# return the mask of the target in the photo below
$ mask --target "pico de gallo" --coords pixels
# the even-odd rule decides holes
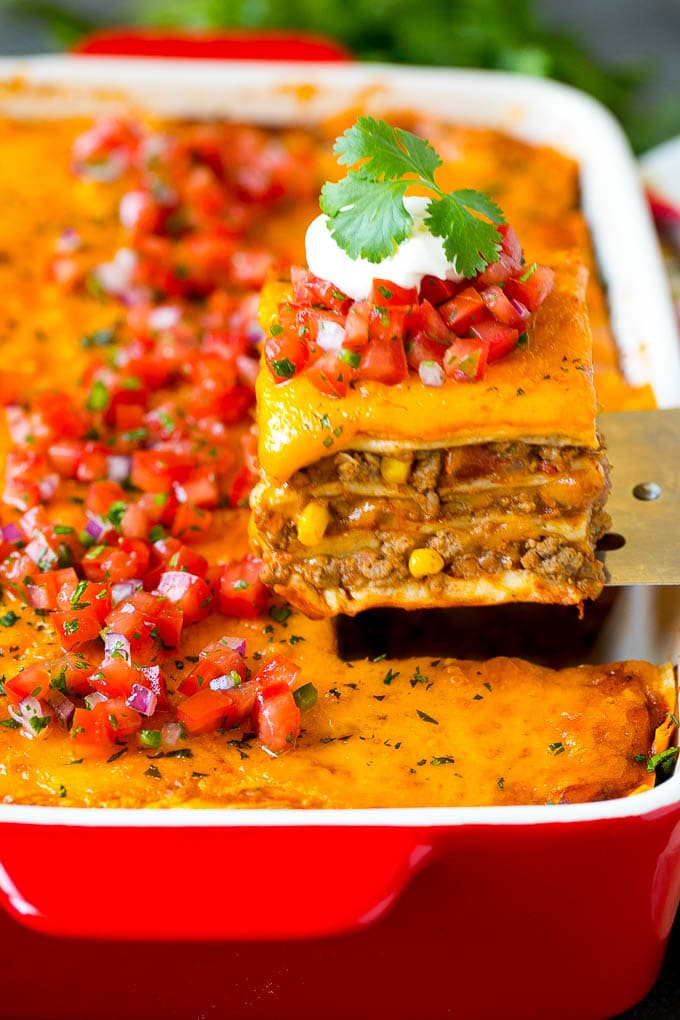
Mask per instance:
[[[0,579],[6,604],[23,603],[55,628],[61,654],[6,674],[2,685],[10,707],[7,724],[40,741],[61,729],[80,753],[115,750],[115,745],[168,750],[194,735],[235,726],[256,734],[263,746],[276,754],[293,746],[300,731],[300,707],[310,704],[309,682],[298,691],[299,666],[282,653],[257,654],[249,666],[239,623],[277,609],[259,578],[260,562],[250,555],[237,561],[209,560],[194,547],[214,534],[216,513],[246,505],[256,474],[252,411],[261,335],[256,319],[259,288],[276,257],[257,241],[262,221],[271,211],[319,189],[315,175],[299,173],[311,155],[311,141],[301,134],[272,133],[234,125],[194,125],[164,134],[117,118],[105,118],[76,138],[72,151],[74,179],[96,189],[117,189],[120,243],[105,261],[94,262],[75,225],[59,232],[46,271],[47,280],[67,293],[80,293],[114,310],[113,323],[81,337],[88,362],[78,381],[77,397],[47,388],[25,397],[10,390],[5,399],[10,444],[2,496],[6,518],[0,529]],[[225,617],[222,636],[203,647],[170,701],[165,666],[177,659],[188,628],[212,615]],[[16,613],[9,608],[2,625],[11,626]]]
[[[323,393],[342,398],[351,387],[367,379],[393,386],[416,374],[425,386],[442,386],[446,381],[475,382],[484,378],[487,366],[511,354],[517,346],[527,345],[532,317],[553,288],[554,270],[534,262],[527,266],[518,237],[512,227],[502,223],[498,228],[501,249],[499,259],[471,278],[455,281],[425,275],[419,287],[405,288],[385,279],[375,278],[369,298],[353,301],[330,281],[319,278],[300,266],[291,269],[292,299],[280,302],[264,345],[266,364],[278,384],[302,373]]]

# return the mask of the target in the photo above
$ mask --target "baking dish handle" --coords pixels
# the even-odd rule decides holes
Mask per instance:
[[[232,30],[225,32],[191,32],[128,28],[100,30],[85,36],[71,49],[74,54],[85,56],[264,61],[345,62],[353,59],[351,53],[339,43],[323,36],[291,31],[262,31]]]

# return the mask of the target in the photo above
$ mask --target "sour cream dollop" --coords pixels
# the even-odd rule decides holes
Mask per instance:
[[[332,283],[354,300],[363,300],[369,296],[374,278],[384,279],[404,288],[418,287],[424,277],[429,275],[458,282],[464,277],[456,271],[455,263],[448,260],[444,251],[443,240],[432,235],[425,224],[425,215],[429,200],[425,197],[409,196],[404,198],[404,205],[413,218],[410,235],[399,244],[394,254],[376,263],[371,262],[364,258],[353,259],[337,245],[327,226],[328,217],[323,214],[317,217],[308,227],[305,240],[308,267],[313,274]]]

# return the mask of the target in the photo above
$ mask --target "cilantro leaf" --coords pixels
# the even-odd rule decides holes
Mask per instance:
[[[403,204],[403,196],[409,184],[408,180],[386,181],[373,181],[361,170],[351,172],[338,183],[324,185],[321,193],[320,206],[329,218],[329,229],[337,244],[354,259],[361,257],[376,263],[394,254],[399,243],[408,236],[413,220]]]
[[[416,185],[430,192],[424,223],[433,236],[441,238],[446,257],[464,277],[471,278],[499,259],[502,239],[496,225],[505,222],[501,208],[487,195],[468,188],[446,193],[435,182],[435,172],[442,162],[434,148],[425,140],[412,133],[371,117],[360,117],[336,142],[334,149],[340,163],[353,168],[338,183],[326,183],[321,191],[320,206],[327,218],[327,227],[338,246],[353,259],[363,258],[372,263],[377,263],[393,255],[400,243],[410,236],[414,218],[404,205],[404,196],[411,186]]]
[[[371,117],[359,117],[354,125],[336,140],[334,150],[340,164],[351,166],[366,159],[360,170],[373,181],[396,180],[407,174],[414,174],[434,183],[434,171],[443,164],[436,151],[427,141],[412,133]]]
[[[456,270],[468,278],[485,269],[488,264],[498,261],[501,245],[501,238],[494,224],[486,222],[469,212],[469,203],[459,198],[459,192],[452,192],[442,196],[440,200],[430,202],[425,219],[425,224],[433,235],[442,238],[446,256],[451,262],[455,262]]]

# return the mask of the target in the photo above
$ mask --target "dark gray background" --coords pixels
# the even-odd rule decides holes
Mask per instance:
[[[610,63],[642,62],[653,70],[654,76],[647,89],[651,100],[680,94],[680,0],[542,0],[546,21],[556,26],[569,28],[577,35],[587,40],[594,53]],[[652,993],[638,1007],[624,1015],[626,1020],[680,1020],[680,924],[677,923],[661,977]],[[15,20],[8,11],[6,0],[0,0],[0,55],[33,53],[56,48],[52,39],[36,24]],[[123,22],[132,5],[109,0],[79,0],[71,5],[83,11],[104,14],[112,21]]]

